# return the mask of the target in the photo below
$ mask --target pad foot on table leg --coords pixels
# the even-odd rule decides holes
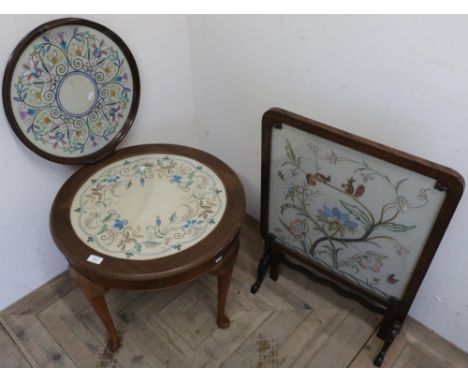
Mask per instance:
[[[217,324],[219,328],[225,329],[230,326],[230,321],[225,312],[225,307],[229,288],[232,276],[235,260],[237,256],[239,247],[239,237],[237,237],[225,256],[224,261],[214,270],[211,273],[217,276],[218,291],[217,302]]]

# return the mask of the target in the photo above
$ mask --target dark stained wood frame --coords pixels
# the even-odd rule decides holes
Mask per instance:
[[[138,69],[136,62],[130,50],[121,38],[115,33],[106,27],[93,21],[77,18],[63,18],[47,22],[39,26],[26,35],[19,43],[12,53],[9,59],[4,73],[2,93],[5,112],[10,125],[17,136],[26,146],[37,154],[48,160],[63,164],[77,164],[94,163],[104,158],[112,153],[128,132],[134,121],[139,106],[140,90],[140,81]],[[23,52],[34,39],[54,28],[69,25],[78,25],[90,27],[95,29],[107,36],[119,47],[126,57],[131,73],[133,81],[133,87],[132,102],[127,119],[122,127],[112,140],[99,150],[91,154],[78,157],[69,158],[54,155],[43,151],[29,140],[17,122],[12,109],[10,89],[13,73],[20,57]]]
[[[224,311],[232,270],[239,246],[239,232],[245,213],[245,197],[242,185],[238,177],[224,162],[205,152],[189,147],[166,144],[151,144],[128,147],[117,151],[112,155],[99,163],[84,166],[69,178],[58,192],[52,206],[50,218],[50,229],[55,243],[70,264],[70,272],[100,317],[109,334],[109,349],[116,350],[121,344],[105,302],[104,295],[109,288],[143,290],[151,290],[169,287],[190,281],[207,272],[218,276],[218,326],[225,328],[230,325]],[[82,184],[98,171],[109,164],[134,156],[155,153],[179,155],[195,159],[215,172],[225,186],[227,200],[226,208],[220,221],[210,234],[198,243],[173,255],[151,260],[130,260],[117,258],[105,255],[89,247],[77,237],[71,225],[70,214],[71,205],[75,195]],[[90,254],[95,254],[104,258],[101,266],[87,261]]]
[[[314,280],[326,284],[339,293],[354,299],[370,310],[384,315],[378,336],[386,342],[373,363],[378,366],[382,364],[385,354],[402,325],[457,206],[462,195],[464,187],[464,179],[459,173],[451,169],[389,147],[278,108],[272,108],[265,113],[262,120],[261,230],[262,237],[265,241],[265,252],[259,264],[257,279],[251,290],[253,294],[257,292],[269,267],[270,277],[275,281],[279,275],[279,265],[283,264],[304,274]],[[437,180],[434,187],[441,192],[446,192],[446,197],[424,246],[409,282],[401,299],[394,299],[387,301],[361,288],[350,281],[310,261],[293,250],[281,244],[268,230],[271,144],[272,128],[281,128],[282,123],[340,144],[401,167]],[[286,254],[299,262],[292,262],[287,259]],[[308,265],[307,269],[299,264]]]

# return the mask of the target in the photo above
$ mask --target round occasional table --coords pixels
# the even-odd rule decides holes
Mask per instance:
[[[119,348],[120,340],[107,306],[104,296],[108,289],[152,290],[174,286],[194,279],[207,272],[218,277],[218,302],[217,323],[220,328],[229,327],[229,320],[225,313],[225,305],[233,267],[239,247],[239,231],[245,212],[245,195],[238,177],[225,163],[210,154],[188,147],[164,144],[134,146],[119,150],[103,161],[83,167],[69,178],[59,191],[53,203],[50,218],[50,226],[54,241],[69,262],[70,272],[100,318],[108,333],[108,346],[112,351]]]

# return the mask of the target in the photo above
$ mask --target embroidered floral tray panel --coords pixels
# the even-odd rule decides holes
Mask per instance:
[[[172,255],[193,245],[205,238],[215,227],[222,217],[226,207],[226,194],[224,184],[211,169],[192,159],[182,156],[159,154],[148,154],[133,157],[110,164],[95,174],[82,185],[75,195],[70,212],[72,226],[78,237],[90,247],[100,253],[114,257],[135,260],[147,260]]]
[[[273,129],[271,163],[269,213],[269,230],[284,244],[308,259],[349,280],[384,299],[400,298],[409,280],[445,197],[446,193],[434,189],[435,180],[291,127],[283,125],[282,129]]]
[[[60,157],[79,157],[91,154],[99,150],[115,137],[127,121],[133,97],[133,79],[126,57],[116,44],[107,36],[91,27],[78,25],[67,25],[51,29],[34,40],[23,51],[14,70],[10,92],[14,117],[26,137],[36,146],[43,151]]]

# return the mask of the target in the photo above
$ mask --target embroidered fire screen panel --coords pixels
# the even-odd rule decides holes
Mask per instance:
[[[373,157],[331,141],[283,124],[281,129],[273,128],[272,133],[270,179],[269,214],[268,231],[276,236],[279,242],[313,262],[369,291],[375,295],[386,300],[401,297],[413,272],[428,236],[447,193],[434,189],[436,180]]]

